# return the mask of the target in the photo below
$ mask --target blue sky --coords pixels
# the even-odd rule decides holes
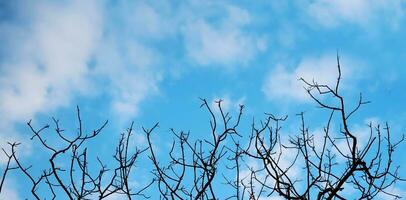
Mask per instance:
[[[361,130],[368,120],[390,123],[394,137],[399,137],[406,129],[405,89],[406,85],[406,2],[401,0],[342,0],[258,1],[254,3],[249,1],[158,1],[13,1],[0,3],[0,133],[1,146],[11,139],[24,142],[19,149],[22,157],[35,161],[40,159],[38,144],[28,139],[31,135],[25,124],[31,118],[36,125],[50,123],[50,116],[60,118],[67,130],[75,130],[75,106],[80,105],[88,131],[105,120],[109,120],[109,127],[100,137],[105,144],[94,144],[107,153],[131,121],[135,121],[136,129],[160,122],[159,133],[168,133],[169,128],[192,131],[196,137],[206,137],[208,115],[200,107],[200,97],[210,100],[224,99],[227,111],[235,111],[239,103],[246,105],[245,120],[249,122],[253,116],[260,117],[266,112],[290,115],[287,127],[293,130],[298,121],[294,115],[302,111],[308,112],[311,129],[316,130],[322,126],[323,119],[297,79],[302,77],[332,84],[336,77],[336,51],[340,54],[343,70],[343,93],[350,100],[356,103],[359,92],[372,103],[365,106],[353,121],[354,129]],[[6,190],[9,198],[24,198],[26,194],[17,192],[22,177],[12,176]],[[136,138],[136,145],[145,145],[145,138],[141,135]],[[406,160],[398,154],[397,161],[402,167],[406,164]],[[399,184],[393,189],[406,192],[406,185]],[[157,136],[157,145],[165,143],[163,139]],[[399,152],[406,151],[406,145],[401,145]]]

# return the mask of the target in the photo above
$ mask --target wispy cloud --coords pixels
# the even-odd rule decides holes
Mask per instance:
[[[33,118],[39,113],[48,112],[70,104],[71,100],[77,95],[86,95],[90,93],[92,85],[88,77],[90,72],[87,64],[101,36],[102,18],[100,7],[92,1],[74,1],[61,3],[39,2],[38,4],[18,5],[16,13],[22,13],[21,23],[10,23],[6,21],[1,22],[1,38],[8,41],[5,46],[0,47],[3,54],[0,63],[1,74],[0,79],[0,124],[0,138],[7,138],[7,140],[1,140],[2,146],[4,141],[26,141],[20,148],[22,155],[30,154],[30,143],[27,138],[21,137],[16,129],[16,124],[27,121]]]
[[[393,28],[397,28],[400,24],[400,19],[404,17],[404,8],[405,4],[404,1],[398,0],[391,1],[379,0],[375,0],[371,1],[367,0],[354,0],[350,1],[344,0],[318,0],[307,3],[307,13],[322,25],[328,27],[336,27],[344,23],[351,23],[363,26],[367,26],[377,22],[375,20],[382,20],[390,24]]]
[[[154,51],[147,46],[141,44],[134,40],[127,39],[120,42],[116,35],[110,35],[105,38],[105,43],[101,45],[99,50],[97,52],[94,72],[96,77],[100,77],[99,90],[108,94],[111,98],[111,110],[122,122],[136,116],[139,110],[138,109],[139,103],[149,95],[156,94],[158,91],[158,83],[161,78],[161,75],[157,68],[159,57]]]
[[[160,62],[153,49],[129,37],[124,37],[119,33],[125,33],[125,30],[112,27],[114,23],[107,20],[109,16],[104,9],[104,5],[94,1],[48,2],[42,1],[36,4],[18,5],[15,9],[27,16],[21,17],[22,23],[11,23],[6,20],[1,23],[1,37],[8,41],[7,46],[1,46],[2,57],[0,64],[0,115],[2,119],[0,123],[0,138],[8,137],[8,141],[12,140],[23,141],[16,129],[17,125],[30,119],[35,118],[38,114],[56,111],[61,107],[70,106],[77,97],[101,96],[110,102],[112,112],[118,116],[117,121],[124,121],[137,115],[139,103],[149,95],[158,92],[157,84],[161,76],[154,66]],[[29,142],[25,141],[22,146],[24,154],[29,154]],[[124,21],[132,17],[130,15],[126,15]],[[147,12],[146,15],[154,15]]]
[[[139,104],[147,95],[157,91],[156,83],[160,78],[160,73],[153,68],[159,61],[155,51],[133,38],[134,34],[138,38],[142,32],[153,38],[159,37],[164,27],[161,26],[156,12],[147,6],[136,6],[143,11],[136,13],[150,20],[142,24],[138,21],[130,21],[134,17],[129,13],[116,20],[124,25],[116,27],[114,22],[109,20],[109,14],[115,14],[105,12],[103,5],[93,1],[73,1],[60,3],[41,2],[30,6],[20,5],[15,9],[29,16],[30,21],[24,18],[23,23],[14,23],[2,22],[2,35],[8,42],[9,46],[1,48],[9,48],[7,52],[0,64],[3,73],[0,77],[0,112],[5,124],[24,121],[34,117],[39,113],[48,112],[70,104],[75,97],[80,96],[97,95],[104,92],[110,95],[112,100],[112,109],[124,117],[134,117],[137,113]],[[127,25],[131,27],[136,26],[135,30],[126,30]],[[148,34],[143,30],[147,28]]]
[[[265,40],[256,39],[244,29],[251,21],[248,11],[232,5],[198,2],[191,2],[177,6],[164,3],[132,2],[122,2],[113,6],[94,1],[49,2],[42,1],[26,5],[18,4],[13,8],[19,16],[15,16],[21,23],[10,22],[7,19],[1,22],[1,37],[8,42],[1,49],[2,53],[0,83],[0,114],[3,120],[0,124],[1,134],[13,135],[16,139],[20,138],[13,127],[17,124],[35,118],[38,114],[56,111],[61,107],[68,106],[79,97],[95,96],[106,99],[112,113],[118,121],[125,122],[139,114],[139,106],[147,97],[159,93],[159,84],[166,74],[171,72],[171,61],[177,59],[182,60],[190,58],[192,65],[201,65],[218,64],[222,66],[240,65],[252,59],[257,51],[266,48]],[[165,56],[168,52],[157,47],[156,43],[170,41],[179,45],[185,52],[183,57],[178,58]],[[212,8],[216,12],[199,12],[201,6]],[[218,20],[212,20],[212,16],[218,16]]]
[[[279,64],[268,73],[263,85],[262,90],[268,99],[281,99],[299,101],[306,101],[311,100],[305,90],[304,85],[299,79],[302,78],[308,81],[314,81],[320,84],[326,84],[332,87],[335,85],[338,74],[336,57],[332,54],[325,54],[325,55],[314,57],[307,57],[303,59],[292,69],[290,69],[281,64]],[[341,61],[342,76],[344,80],[342,88],[346,88],[345,83],[351,76],[351,81],[355,82],[360,78],[359,71],[362,70],[363,65],[358,61],[347,56],[345,56]]]
[[[14,41],[16,35],[22,35],[24,43],[19,45],[13,44],[5,48],[9,48],[11,53],[10,59],[4,58],[0,64],[4,71],[0,78],[0,110],[3,120],[10,122],[32,118],[34,114],[40,111],[48,111],[64,105],[68,104],[74,93],[80,92],[84,93],[89,84],[86,77],[89,71],[87,64],[97,41],[100,37],[101,27],[101,16],[97,6],[89,2],[72,2],[74,3],[64,5],[54,4],[40,4],[28,11],[34,13],[32,17],[34,21],[29,25],[22,25],[18,27],[13,27],[15,32],[11,32],[7,37]]]
[[[10,199],[17,200],[21,199],[18,193],[14,179],[8,178],[4,182],[2,190],[0,194],[0,199]]]
[[[265,41],[262,39],[257,39],[252,35],[244,30],[245,26],[249,24],[251,20],[250,15],[246,10],[233,6],[224,6],[224,8],[219,10],[219,12],[227,14],[221,15],[221,19],[211,22],[203,16],[196,18],[192,18],[192,20],[188,20],[182,30],[185,40],[186,51],[189,58],[203,66],[212,65],[218,65],[229,66],[245,64],[254,57],[257,52],[266,49]]]

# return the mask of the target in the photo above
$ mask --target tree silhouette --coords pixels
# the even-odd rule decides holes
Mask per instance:
[[[393,153],[403,138],[396,142],[391,141],[390,127],[386,122],[384,126],[369,124],[369,137],[365,144],[360,144],[360,138],[351,130],[348,122],[350,117],[359,110],[361,106],[370,102],[362,100],[362,93],[354,109],[347,109],[345,99],[340,93],[341,69],[339,59],[337,55],[338,77],[334,87],[300,79],[305,85],[307,93],[317,104],[329,114],[326,124],[323,130],[324,135],[317,148],[314,136],[306,126],[303,112],[299,114],[301,121],[300,133],[290,138],[288,144],[283,144],[280,138],[280,127],[279,123],[285,121],[286,117],[278,118],[271,115],[257,129],[253,123],[253,135],[248,146],[254,148],[254,153],[247,149],[243,151],[250,157],[260,160],[263,165],[261,169],[251,171],[253,177],[262,171],[272,182],[255,179],[261,186],[268,189],[270,193],[276,193],[287,199],[347,199],[340,193],[345,187],[354,189],[353,195],[360,199],[372,199],[380,193],[384,193],[395,198],[401,198],[397,195],[386,191],[387,189],[400,179],[398,172],[398,166],[393,166]],[[301,181],[297,178],[289,176],[289,172],[295,164],[305,167],[305,180]],[[286,149],[292,149],[296,152],[294,158],[288,166],[284,168],[280,167],[280,162]],[[338,137],[333,137],[331,133],[332,120],[337,116],[340,127],[340,133]],[[337,163],[338,156],[344,161],[345,165]],[[328,98],[332,98],[336,103],[328,103]],[[298,190],[297,182],[302,186],[302,190]],[[271,123],[276,123],[272,128]]]
[[[139,198],[182,199],[261,199],[267,197],[277,196],[287,199],[345,199],[349,198],[366,199],[373,199],[379,194],[385,194],[397,199],[401,197],[389,190],[398,181],[403,181],[398,174],[398,166],[393,165],[394,152],[403,139],[394,142],[391,138],[390,126],[386,122],[383,126],[369,123],[369,139],[360,138],[351,128],[349,120],[360,108],[370,102],[364,101],[361,93],[355,108],[347,108],[348,102],[341,93],[340,86],[342,78],[339,58],[337,55],[337,65],[338,73],[335,85],[331,86],[299,78],[311,99],[328,115],[321,133],[314,133],[309,130],[304,112],[300,112],[297,116],[301,124],[297,134],[282,135],[282,126],[287,120],[288,116],[278,117],[266,112],[264,120],[253,120],[249,129],[240,128],[245,106],[240,105],[239,111],[234,115],[224,110],[222,100],[216,101],[215,106],[211,106],[206,99],[201,99],[201,106],[209,113],[210,137],[201,139],[191,139],[191,132],[178,131],[170,129],[174,139],[167,155],[157,154],[152,135],[160,125],[156,124],[151,128],[142,128],[148,143],[147,147],[140,149],[129,144],[133,131],[133,124],[122,134],[115,148],[114,161],[117,166],[110,168],[97,157],[98,164],[89,163],[86,142],[97,137],[107,125],[107,120],[98,128],[89,133],[83,131],[80,111],[77,107],[78,133],[74,136],[65,133],[58,120],[53,118],[54,132],[58,139],[57,145],[52,145],[48,142],[44,133],[50,129],[49,124],[36,129],[29,120],[27,124],[33,134],[32,138],[49,153],[49,167],[42,170],[39,175],[19,158],[16,153],[19,143],[9,143],[10,150],[2,149],[8,161],[2,172],[0,187],[0,194],[9,173],[21,173],[32,183],[31,192],[35,199],[105,199],[117,194],[126,199]],[[148,156],[151,165],[153,178],[144,185],[134,188],[130,182],[137,177],[131,177],[135,165],[141,154]],[[57,162],[64,158],[65,165]],[[345,190],[351,190],[350,194]]]

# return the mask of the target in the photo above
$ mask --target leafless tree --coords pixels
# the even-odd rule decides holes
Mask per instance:
[[[177,141],[173,143],[169,155],[170,159],[169,164],[163,165],[159,162],[152,145],[151,134],[157,125],[148,130],[143,129],[147,136],[149,145],[150,157],[155,167],[154,173],[157,178],[158,187],[163,199],[258,199],[271,196],[280,196],[286,199],[345,199],[349,198],[372,199],[381,193],[385,194],[394,198],[401,198],[397,194],[391,193],[389,189],[398,181],[403,180],[398,175],[398,166],[393,165],[393,152],[403,140],[403,136],[397,142],[392,140],[389,126],[386,122],[384,126],[369,124],[369,138],[365,141],[361,141],[358,135],[351,130],[349,120],[361,107],[370,101],[364,101],[361,94],[355,107],[347,110],[347,103],[340,90],[341,74],[341,66],[337,55],[337,64],[338,74],[334,87],[301,78],[299,80],[304,83],[305,89],[309,95],[319,107],[328,113],[322,136],[316,139],[307,126],[304,112],[298,114],[301,124],[298,134],[290,135],[287,141],[281,138],[281,124],[287,120],[287,116],[277,117],[272,114],[266,114],[266,118],[258,123],[252,122],[248,145],[244,146],[242,135],[237,129],[240,123],[243,110],[242,105],[233,124],[229,113],[223,111],[221,101],[216,102],[218,108],[211,108],[204,98],[202,106],[210,113],[210,120],[212,140],[189,140],[190,133],[171,131]],[[333,134],[332,123],[340,127],[339,134]],[[225,190],[234,190],[233,195],[226,197],[222,195]],[[222,184],[216,184],[213,179],[223,183],[220,190],[217,186]],[[351,189],[352,193],[346,194],[344,189]],[[217,109],[220,114],[216,115],[212,109]],[[256,162],[261,166],[252,166]],[[229,175],[234,172],[234,176]]]
[[[111,196],[115,194],[123,195],[130,199],[136,196],[148,197],[142,192],[153,183],[153,180],[140,189],[136,190],[129,185],[131,171],[140,155],[147,150],[129,146],[130,138],[133,133],[133,124],[122,134],[116,147],[115,154],[113,158],[117,165],[114,169],[108,169],[106,165],[97,157],[98,165],[90,165],[87,151],[86,142],[98,136],[107,124],[107,120],[98,128],[89,133],[84,133],[79,107],[77,109],[78,131],[74,136],[66,133],[60,126],[59,120],[53,118],[54,128],[54,132],[58,139],[57,144],[52,145],[47,141],[45,133],[51,126],[46,125],[38,129],[34,128],[30,120],[27,124],[33,134],[32,139],[36,139],[49,154],[49,168],[43,170],[39,176],[35,176],[36,173],[31,170],[32,164],[27,167],[23,163],[16,155],[16,148],[18,144],[14,143],[9,143],[11,147],[11,153],[4,152],[8,158],[8,163],[15,162],[16,166],[12,167],[8,164],[3,176],[2,184],[8,171],[14,169],[18,169],[31,181],[32,185],[31,192],[35,199],[103,199]],[[47,192],[38,193],[39,188]]]
[[[345,199],[349,198],[372,199],[381,194],[397,199],[399,196],[389,190],[399,181],[403,181],[398,174],[399,167],[395,166],[393,153],[403,140],[403,136],[395,142],[392,138],[389,125],[368,124],[369,135],[367,139],[361,138],[353,129],[350,120],[368,101],[363,100],[361,93],[354,108],[348,108],[348,103],[342,94],[340,87],[342,81],[339,57],[337,56],[338,75],[334,85],[321,84],[300,78],[309,96],[326,114],[325,124],[320,134],[310,130],[305,113],[301,111],[294,119],[299,119],[300,125],[296,134],[283,134],[282,125],[287,122],[288,116],[279,117],[265,112],[265,118],[259,121],[253,118],[251,126],[246,128],[240,127],[242,123],[244,106],[240,105],[239,110],[234,114],[224,110],[222,100],[215,101],[215,106],[210,106],[207,100],[202,99],[201,107],[208,111],[210,130],[207,138],[192,139],[192,132],[169,129],[173,139],[167,155],[158,154],[152,134],[157,134],[158,123],[150,128],[142,128],[147,140],[147,147],[140,149],[129,144],[133,132],[133,124],[120,136],[113,158],[117,166],[109,169],[97,156],[97,163],[90,163],[88,148],[86,142],[97,137],[107,125],[107,120],[98,128],[89,133],[84,132],[79,107],[77,111],[78,131],[74,135],[66,133],[60,126],[60,122],[53,118],[54,132],[58,142],[51,143],[47,141],[48,136],[43,133],[50,129],[49,124],[36,129],[29,120],[28,126],[33,134],[31,139],[37,141],[49,154],[48,167],[38,174],[16,154],[19,143],[9,143],[10,150],[2,149],[8,162],[3,170],[0,185],[1,193],[6,178],[11,171],[20,172],[32,183],[31,192],[35,199],[103,199],[118,194],[127,199],[156,197],[162,199],[250,199],[254,200],[274,196],[279,196],[285,199]],[[140,159],[140,154],[147,154],[152,167],[153,178],[140,188],[134,188],[130,183],[136,161]]]
[[[157,123],[151,130],[144,129],[149,144],[150,158],[155,168],[153,172],[157,178],[158,188],[162,199],[218,199],[218,188],[215,188],[215,180],[217,176],[225,173],[219,170],[220,161],[225,158],[228,152],[228,148],[225,143],[227,139],[238,135],[236,128],[238,127],[242,114],[243,106],[240,106],[240,110],[238,116],[234,122],[230,122],[231,118],[228,113],[224,112],[221,106],[221,100],[216,102],[220,115],[220,120],[204,98],[201,107],[207,108],[211,118],[210,123],[211,131],[210,129],[211,140],[203,140],[199,139],[194,141],[189,140],[190,132],[186,133],[182,131],[178,133],[173,128],[171,131],[177,141],[173,141],[172,146],[169,152],[169,156],[170,160],[168,165],[162,165],[154,152],[152,144],[151,134],[158,125]],[[174,147],[178,144],[178,148]]]
[[[3,147],[2,150],[7,159],[6,165],[4,168],[3,173],[1,178],[0,187],[0,194],[2,191],[3,187],[5,183],[5,180],[9,172],[15,169],[18,169],[18,167],[14,166],[12,166],[12,162],[14,157],[15,157],[15,148],[20,144],[18,143],[8,143],[11,148],[10,147],[10,151],[5,150]]]
[[[296,136],[291,136],[288,143],[284,143],[280,138],[281,123],[288,117],[278,118],[271,115],[259,126],[252,124],[253,133],[249,145],[245,152],[250,157],[260,161],[262,165],[261,169],[252,170],[252,176],[256,177],[255,182],[262,187],[257,192],[264,193],[268,196],[275,193],[287,199],[345,199],[349,198],[372,199],[382,192],[394,198],[400,198],[397,194],[391,193],[388,189],[401,179],[398,174],[398,166],[393,165],[393,153],[403,139],[395,142],[391,139],[390,127],[386,122],[384,126],[369,124],[369,138],[365,141],[361,141],[358,135],[351,130],[349,120],[361,107],[370,102],[364,101],[361,93],[355,107],[351,109],[346,108],[347,103],[340,92],[341,68],[338,55],[337,62],[338,75],[334,87],[324,84],[320,84],[314,81],[310,82],[302,78],[299,79],[305,84],[306,91],[319,107],[329,113],[323,132],[323,137],[316,141],[315,135],[310,132],[305,122],[305,116],[303,112],[299,114],[301,125],[299,132]],[[304,170],[304,177],[291,176],[291,172],[295,166],[301,166]],[[289,164],[281,164],[282,160],[286,161],[286,151],[294,152]],[[340,126],[339,135],[332,134],[332,123]],[[346,188],[353,190],[349,196],[342,191]],[[336,160],[343,160],[339,164]],[[248,187],[254,187],[253,183]]]

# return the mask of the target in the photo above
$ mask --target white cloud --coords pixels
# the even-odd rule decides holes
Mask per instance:
[[[6,184],[4,188],[3,188],[1,193],[0,194],[0,199],[11,199],[16,200],[20,199],[18,194],[16,190],[6,187],[8,186]]]
[[[406,192],[403,188],[402,190],[399,186],[401,185],[391,185],[390,187],[386,188],[385,192],[389,193],[389,194],[384,194],[386,193],[381,192],[377,195],[377,199],[383,200],[390,199],[397,199],[392,196],[395,195],[403,197],[406,196]],[[390,194],[393,194],[391,195],[388,195]]]
[[[15,187],[15,181],[13,179],[7,178],[4,183],[2,190],[0,194],[0,199],[8,199],[17,200],[21,199],[18,194],[18,192],[16,188]]]
[[[163,22],[165,22],[156,10],[152,7],[146,4],[141,4],[134,7],[135,10],[134,13],[135,16],[126,18],[134,21],[129,21],[128,25],[129,24],[136,24],[137,33],[142,34],[144,34],[149,37],[161,37],[167,32],[171,30],[169,26],[166,26],[168,25]]]
[[[95,75],[102,77],[102,85],[101,89],[107,92],[112,97],[111,109],[121,122],[123,122],[137,115],[139,111],[138,106],[147,96],[158,93],[158,82],[162,79],[162,75],[157,66],[160,64],[160,54],[147,46],[142,44],[135,40],[130,38],[120,38],[119,32],[123,30],[119,29],[118,31],[105,36],[104,41],[99,47],[96,58],[96,67],[94,71]]]
[[[129,30],[132,34],[138,38],[149,39],[163,39],[169,35],[174,34],[178,30],[174,24],[176,21],[176,17],[172,15],[174,15],[174,8],[168,2],[164,1],[145,2],[135,1],[125,1],[121,2],[115,2],[118,4],[115,9],[118,9],[114,13],[115,17],[119,17],[120,23],[122,23],[126,26],[120,28]]]
[[[247,11],[237,7],[231,6],[227,6],[224,12],[228,14],[220,21],[211,23],[203,17],[195,19],[189,20],[183,28],[182,31],[185,41],[186,50],[189,57],[201,65],[221,64],[222,65],[243,64],[252,59],[256,52],[266,49],[266,45],[264,39],[256,39],[248,33],[244,32],[244,27],[250,23],[251,19],[249,14]]]
[[[0,77],[0,113],[8,113],[2,117],[8,122],[12,122],[32,118],[34,114],[40,111],[47,111],[68,103],[74,92],[84,91],[88,84],[86,78],[88,71],[86,64],[91,54],[96,42],[100,37],[100,29],[101,17],[96,5],[89,2],[85,3],[78,1],[63,6],[51,4],[45,5],[41,4],[35,6],[35,16],[32,16],[34,21],[31,27],[20,27],[18,34],[24,34],[26,42],[21,46],[11,46],[11,51],[18,56],[18,60],[3,60],[0,64],[4,69],[4,73]]]
[[[130,36],[123,37],[123,33],[134,35],[133,30],[126,30],[127,26],[137,25],[137,28],[143,28],[137,21],[127,25],[120,29],[108,18],[108,13],[103,10],[103,5],[99,5],[94,1],[75,1],[58,3],[46,1],[27,5],[18,5],[19,13],[25,13],[29,20],[19,24],[4,22],[0,25],[0,33],[8,42],[3,51],[5,55],[0,62],[0,115],[2,119],[0,123],[0,137],[22,141],[14,127],[18,123],[25,122],[39,114],[56,110],[61,107],[70,105],[74,97],[107,94],[113,111],[123,121],[137,115],[139,103],[149,95],[158,92],[157,82],[161,79],[161,74],[154,67],[160,62],[155,51]],[[158,16],[152,8],[142,7],[145,13],[153,21],[159,21]],[[156,38],[161,36],[155,35],[161,26],[157,24],[148,28],[151,37]],[[117,21],[125,23],[130,23],[133,16],[128,13]]]
[[[404,1],[398,0],[391,1],[381,0],[317,0],[310,2],[307,6],[307,11],[311,17],[312,17],[319,23],[324,26],[329,27],[335,27],[343,23],[347,22],[356,24],[361,25],[367,25],[372,23],[376,23],[376,20],[388,20],[395,29],[398,25],[399,21],[404,15],[404,11],[402,4],[404,5]]]
[[[138,111],[138,106],[141,101],[145,99],[148,95],[153,94],[158,92],[157,81],[159,80],[159,76],[154,75],[147,72],[135,73],[131,73],[132,70],[125,70],[115,75],[111,78],[112,84],[112,91],[113,97],[112,108],[117,115],[123,120],[128,119],[137,115],[139,110]],[[119,80],[115,78],[120,77]],[[125,73],[130,71],[128,74]]]
[[[0,123],[0,137],[7,138],[7,141],[14,142],[11,140],[25,141],[19,149],[25,154],[29,153],[29,144],[17,134],[14,125],[18,122],[25,122],[34,117],[37,113],[51,111],[60,107],[68,105],[75,94],[86,94],[91,85],[87,77],[89,71],[87,65],[97,42],[100,38],[102,18],[99,6],[91,1],[74,1],[67,3],[48,3],[43,2],[18,7],[20,11],[26,14],[30,20],[23,24],[12,25],[5,22],[0,27],[7,30],[3,37],[10,41],[7,46],[1,48],[7,48],[6,56],[1,60],[0,65],[2,72],[0,76],[0,115],[2,119]]]
[[[310,82],[313,80],[320,84],[327,84],[333,87],[337,79],[338,72],[337,67],[336,57],[332,55],[327,54],[319,57],[311,57],[305,58],[292,70],[287,69],[284,65],[279,64],[272,70],[268,74],[263,85],[262,90],[268,99],[280,99],[302,101],[310,100],[304,88],[304,84],[298,80],[301,77]],[[341,88],[346,88],[345,83],[346,79],[355,80],[360,78],[357,72],[361,70],[362,65],[358,62],[352,59],[347,56],[343,56],[344,58],[340,60],[343,82]]]
[[[160,40],[164,40],[169,37],[179,37],[181,47],[185,49],[186,57],[197,64],[204,66],[220,64],[226,66],[235,66],[231,64],[244,64],[253,58],[258,51],[264,51],[267,47],[267,41],[262,37],[256,37],[247,31],[246,27],[250,25],[252,19],[248,11],[233,5],[221,3],[197,1],[193,1],[177,5],[170,5],[162,0],[158,3],[154,2],[142,3],[126,2],[120,4],[121,8],[116,11],[126,25],[124,30],[142,39],[143,42]]]

